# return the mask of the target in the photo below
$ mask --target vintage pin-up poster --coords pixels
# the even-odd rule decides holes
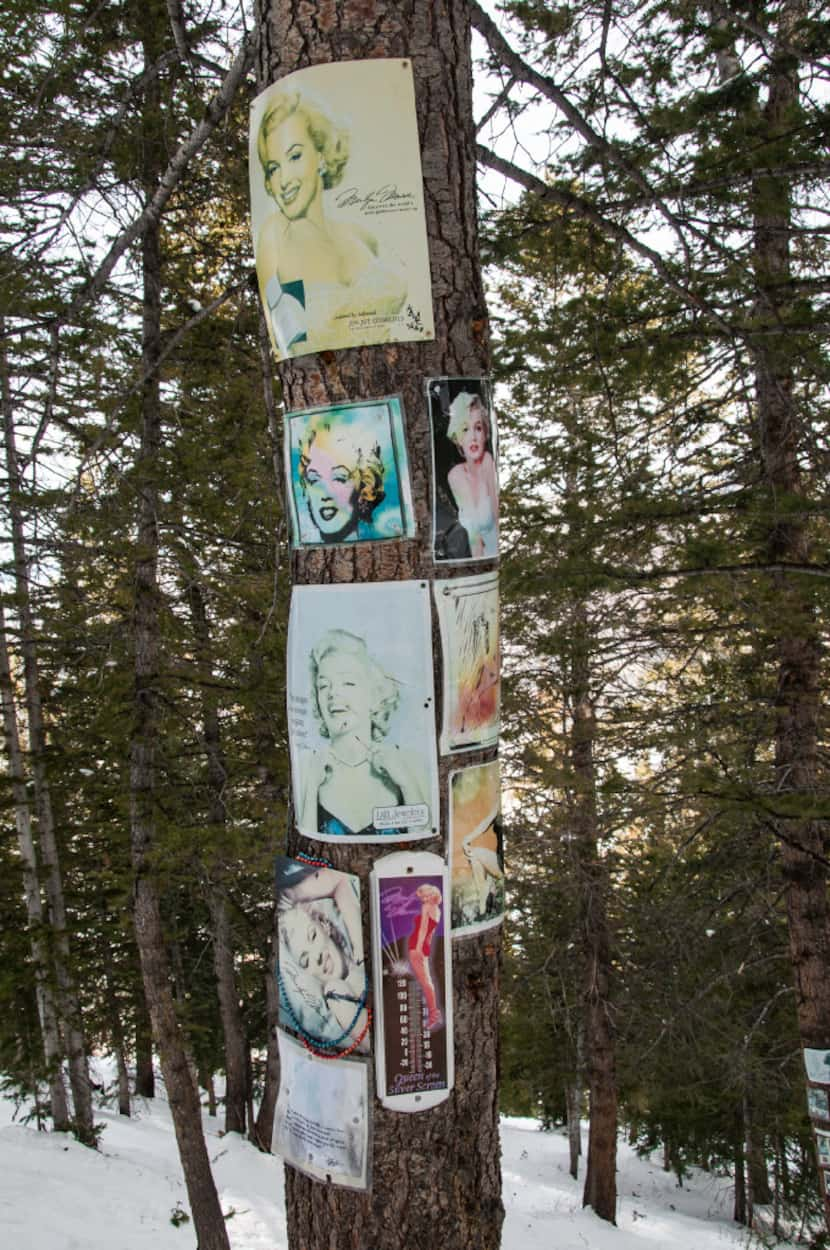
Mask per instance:
[[[413,537],[414,529],[408,461],[403,430],[401,402],[397,396],[382,399],[288,413],[285,418],[285,453],[294,546],[302,546]]]
[[[432,378],[426,385],[432,432],[433,466],[433,555],[436,562],[459,562],[496,558],[498,554],[498,495],[496,431],[488,382],[481,378]]]
[[[828,1095],[827,1090],[808,1087],[807,1091],[808,1107],[808,1113],[813,1118],[825,1120],[830,1120],[830,1105],[828,1102]]]
[[[258,95],[251,108],[249,151],[252,229],[259,285],[273,346],[278,358],[384,342],[421,341],[434,338],[431,289],[412,67],[404,58],[318,64],[289,74]]]
[[[350,1059],[325,1060],[317,1058],[279,1030],[280,1086],[274,1121],[273,1148],[285,1161],[315,1179],[357,1189],[368,1188],[368,1069],[365,1061]]]
[[[830,1050],[806,1048],[803,1053],[807,1077],[811,1082],[830,1085]]]
[[[279,856],[276,865],[278,948],[279,1023],[283,1028],[298,1031],[310,1045],[330,1054],[346,1051],[361,1053],[369,1052],[368,983],[361,922],[359,878],[327,867]]]
[[[453,1083],[451,1031],[451,991],[447,872],[441,857],[422,852],[409,857],[403,852],[376,862],[372,876],[373,926],[373,954],[375,973],[377,1094],[385,1104],[406,1112],[425,1109],[446,1097]]]
[[[503,919],[505,892],[503,850],[500,811],[500,770],[498,760],[450,773],[450,818],[452,927],[453,937],[476,932],[498,925]]]
[[[437,833],[438,789],[432,678],[432,645],[428,589],[422,581],[300,586],[293,588],[288,641],[288,714],[296,824],[304,835],[332,842],[347,837],[367,842],[421,838]]]
[[[500,660],[498,574],[488,574],[433,582],[441,635],[443,656],[443,716],[440,745],[442,754],[495,744],[498,740],[500,724]]]

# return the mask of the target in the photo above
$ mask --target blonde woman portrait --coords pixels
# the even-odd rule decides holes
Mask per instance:
[[[287,468],[290,481],[294,538],[296,546],[394,539],[414,533],[406,450],[400,400],[394,396],[381,400],[289,413],[285,419]]]
[[[400,697],[398,681],[383,671],[370,655],[363,639],[343,629],[330,629],[318,641],[310,653],[312,711],[327,747],[313,752],[306,762],[304,792],[299,824],[302,831],[313,830],[322,838],[393,836],[404,831],[395,828],[379,830],[374,823],[375,809],[425,804],[427,800],[426,785],[416,761],[394,743],[391,732]]]
[[[432,428],[434,472],[434,506],[433,529],[434,555],[436,562],[456,562],[498,558],[498,482],[489,399],[489,388],[485,379],[463,378],[443,378],[429,380],[427,387]]]
[[[281,1020],[317,1046],[335,1053],[353,1049],[364,1052],[369,1050],[366,971],[363,946],[358,879],[349,874],[279,856],[277,862],[278,972]]]
[[[259,124],[256,148],[265,190],[275,208],[263,221],[256,242],[256,263],[261,294],[281,357],[384,340],[377,321],[399,314],[408,293],[402,264],[383,252],[375,235],[357,224],[336,220],[328,210],[328,195],[342,183],[350,158],[350,131],[329,115],[323,106],[296,90],[273,94]],[[362,338],[358,321],[368,326]]]

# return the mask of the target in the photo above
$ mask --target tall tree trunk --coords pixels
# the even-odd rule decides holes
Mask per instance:
[[[158,476],[162,431],[158,367],[161,351],[161,254],[159,225],[149,224],[142,239],[141,256],[143,279],[141,438],[137,467],[138,523],[133,631],[135,658],[134,721],[130,746],[130,806],[131,848],[134,877],[134,922],[147,1002],[157,1043],[194,1225],[200,1250],[230,1250],[227,1232],[211,1170],[202,1127],[201,1107],[183,1044],[170,983],[170,971],[157,892],[148,860],[155,838],[156,746],[160,722],[159,705],[160,634],[158,574]],[[150,78],[143,103],[141,170],[145,195],[151,195],[164,166],[163,131],[159,79]],[[167,25],[164,7],[151,3],[141,7],[145,66],[155,65],[160,50],[157,43]]]
[[[20,744],[8,647],[4,608],[0,602],[0,692],[2,696],[4,738],[8,757],[8,767],[12,786],[19,851],[23,867],[23,882],[36,988],[36,998],[50,1091],[50,1111],[55,1131],[70,1131],[71,1124],[62,1070],[62,1049],[55,1003],[49,968],[49,954],[45,937],[43,910],[39,882],[36,850],[32,831],[31,814]]]
[[[581,600],[574,605],[571,634],[570,681],[571,722],[570,739],[570,765],[573,782],[571,814],[579,874],[580,942],[584,972],[584,1042],[589,1098],[589,1131],[583,1204],[591,1206],[600,1217],[614,1224],[616,1217],[616,1166],[617,1102],[614,1035],[611,1019],[610,988],[610,940],[607,911],[609,883],[606,864],[600,852],[594,753],[596,722],[590,685],[590,656],[592,645],[588,605]]]
[[[136,1062],[134,1091],[136,1096],[151,1099],[155,1097],[155,1076],[153,1062],[152,1029],[145,996],[141,990],[137,989],[135,995],[134,1011],[135,1015],[135,1054]]]
[[[214,966],[223,1032],[226,1080],[225,1107],[225,1132],[245,1133],[248,1090],[247,1046],[234,967],[232,936],[224,887],[225,870],[220,847],[214,847],[211,867],[205,882],[212,929]],[[207,761],[209,800],[208,822],[219,839],[226,820],[225,793],[226,769],[221,746],[218,707],[212,684],[209,627],[202,589],[197,580],[191,577],[186,584],[186,593],[196,645],[196,658],[201,690],[202,722],[202,739]]]
[[[275,972],[277,954],[276,915],[274,910],[272,936],[269,946],[269,956],[265,973],[266,1015],[267,1040],[266,1059],[262,1096],[251,1139],[264,1151],[270,1151],[272,1141],[274,1117],[278,1093],[280,1069],[277,1033],[279,1010],[279,996]]]
[[[814,590],[808,578],[781,571],[773,576],[771,603],[772,628],[778,663],[774,783],[770,806],[779,811],[777,822],[787,894],[790,949],[796,984],[798,1017],[802,1046],[824,1049],[830,1046],[830,916],[827,866],[830,843],[828,824],[809,815],[819,791],[820,638]],[[810,558],[810,540],[804,515],[810,511],[793,505],[805,494],[800,458],[803,434],[800,409],[793,392],[792,344],[788,324],[792,317],[790,243],[793,227],[790,188],[787,174],[758,173],[753,186],[756,297],[753,344],[760,447],[769,518],[765,556],[771,565],[806,564]],[[767,100],[761,116],[764,145],[785,144],[793,126],[798,99],[798,60],[791,54],[801,10],[798,0],[790,0],[780,11],[778,34],[769,69]],[[830,1230],[830,1201],[825,1193],[825,1219]]]
[[[735,1147],[734,1159],[735,1177],[733,1217],[734,1221],[742,1225],[747,1225],[748,1219],[745,1162],[745,1158],[742,1140]]]
[[[99,939],[104,968],[104,989],[109,1031],[113,1051],[116,1059],[118,1090],[119,1114],[127,1117],[131,1116],[131,1106],[129,1080],[124,1033],[119,1006],[112,975],[113,961],[112,950],[107,934],[107,912],[102,900],[100,910],[102,921],[101,937]]]
[[[569,1148],[569,1171],[574,1180],[578,1178],[579,1159],[582,1153],[581,1118],[583,1106],[585,1071],[585,1014],[581,1011],[576,1024],[575,1067],[572,1082],[567,1085],[565,1091]]]
[[[583,1204],[591,1206],[598,1216],[612,1223],[616,1222],[616,1165],[617,1101],[614,1034],[610,1011],[610,941],[607,912],[608,880],[607,868],[599,847],[594,750],[596,723],[589,681],[591,640],[587,604],[579,602],[574,611],[571,689],[572,717],[570,752],[574,786],[572,817],[580,871],[581,943],[585,968],[585,1042],[589,1097],[589,1132]]]
[[[65,903],[51,796],[45,760],[46,736],[41,699],[39,665],[23,519],[23,484],[18,461],[6,349],[4,341],[0,354],[0,367],[8,491],[8,503],[12,534],[16,604],[20,622],[30,760],[34,785],[40,853],[44,873],[49,925],[52,931],[52,956],[56,979],[61,1031],[66,1045],[74,1112],[74,1130],[80,1141],[95,1146],[95,1135],[90,1082],[80,1006],[71,971],[70,947]],[[5,328],[0,321],[0,333]]]
[[[429,497],[430,435],[423,388],[426,376],[479,376],[487,369],[486,311],[478,259],[469,16],[466,0],[343,0],[342,4],[310,5],[303,0],[259,0],[260,40],[259,80],[262,87],[290,71],[312,63],[386,56],[411,59],[414,73],[432,269],[435,343],[393,344],[309,356],[279,365],[285,403],[291,409],[393,393],[402,395],[420,540],[367,544],[342,544],[339,548],[299,553],[293,558],[295,581],[305,583],[433,578]],[[455,1085],[451,1098],[427,1112],[402,1116],[372,1102],[372,1191],[363,1194],[329,1187],[287,1167],[286,1185],[289,1244],[294,1250],[412,1250],[496,1250],[503,1217],[500,1187],[497,1090],[497,985],[500,955],[500,936],[491,932],[453,944]],[[360,874],[365,891],[370,866],[378,856],[378,847],[329,844],[325,854],[339,868]],[[441,793],[446,801],[449,763],[440,761]],[[294,837],[291,845],[319,854],[319,846]]]

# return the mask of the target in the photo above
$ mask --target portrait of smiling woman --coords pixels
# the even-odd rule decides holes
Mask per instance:
[[[412,65],[405,57],[317,64],[291,73],[261,92],[251,106],[249,141],[249,160],[252,230],[258,280],[274,349],[280,359],[307,353],[377,343],[431,340],[434,336],[430,270]]]
[[[314,824],[319,834],[329,837],[348,836],[378,836],[374,813],[377,808],[423,805],[426,798],[425,786],[418,770],[396,744],[386,741],[392,718],[399,705],[399,685],[371,659],[364,640],[346,631],[335,629],[327,631],[310,652],[312,701],[322,736],[330,742],[328,749],[316,753],[309,768],[300,822],[303,829]],[[384,831],[388,837],[402,832],[393,828]]]
[[[295,546],[362,541],[373,541],[410,536],[414,533],[408,467],[400,401],[396,396],[381,400],[289,413],[285,419],[287,475],[291,486],[292,524]]]
[[[437,809],[437,778],[428,586],[421,582],[406,582],[296,586],[292,594],[288,644],[288,712],[296,825],[302,834],[331,842],[346,837],[367,841],[408,840],[433,834]]]
[[[382,254],[376,236],[361,227],[335,220],[327,213],[325,193],[340,184],[351,153],[349,131],[338,125],[314,102],[295,91],[273,95],[260,124],[256,146],[266,191],[277,208],[264,220],[256,244],[257,269],[263,301],[271,313],[272,327],[285,356],[355,344],[350,318],[385,318],[398,313],[408,292],[402,264]],[[376,325],[369,341],[378,341]]]

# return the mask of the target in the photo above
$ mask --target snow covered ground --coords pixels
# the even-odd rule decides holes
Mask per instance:
[[[134,1119],[122,1119],[114,1109],[101,1108],[96,1119],[105,1125],[99,1152],[92,1152],[66,1136],[39,1132],[14,1120],[14,1103],[0,1099],[0,1246],[15,1250],[194,1250],[193,1224],[170,1222],[188,1207],[168,1108],[161,1097],[150,1103],[137,1103]],[[746,1247],[746,1232],[732,1223],[730,1182],[695,1171],[680,1190],[655,1160],[639,1160],[627,1145],[620,1146],[618,1185],[618,1228],[612,1228],[581,1207],[581,1185],[568,1176],[567,1140],[560,1132],[541,1133],[533,1120],[507,1118],[502,1121],[504,1199],[507,1213],[503,1241],[504,1250],[728,1250]],[[281,1162],[237,1138],[221,1136],[221,1121],[204,1116],[210,1154],[234,1250],[284,1250],[287,1246]]]

